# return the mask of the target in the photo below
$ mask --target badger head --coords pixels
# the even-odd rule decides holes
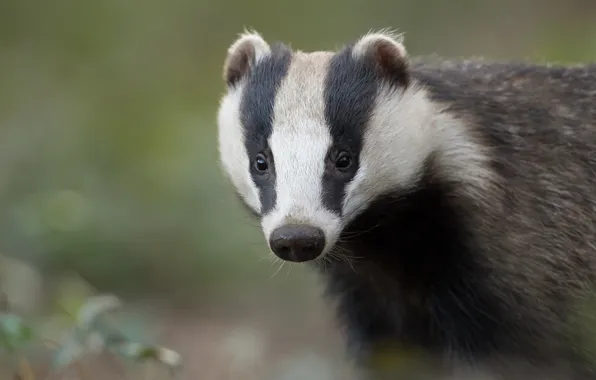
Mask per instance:
[[[406,51],[399,37],[384,32],[367,34],[354,43],[338,51],[309,53],[294,51],[284,44],[269,44],[256,32],[245,32],[230,46],[224,66],[224,79],[228,89],[221,102],[218,117],[220,159],[222,166],[242,199],[260,218],[263,231],[271,251],[282,259],[297,262],[313,260],[329,253],[338,242],[349,224],[375,200],[396,186],[406,187],[416,181],[431,149],[432,107],[410,74]]]

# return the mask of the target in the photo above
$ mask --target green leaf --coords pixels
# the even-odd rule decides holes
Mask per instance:
[[[137,358],[141,360],[150,359],[157,359],[158,357],[158,351],[155,347],[151,347],[147,346],[142,348],[141,348],[137,354]]]
[[[30,327],[26,325],[19,316],[12,314],[0,314],[0,345],[9,350],[12,351],[24,345],[30,341],[33,335]]]
[[[94,292],[90,285],[75,274],[61,279],[57,287],[58,296],[56,300],[56,305],[72,319],[76,320],[81,308],[84,307],[86,300],[93,296]]]

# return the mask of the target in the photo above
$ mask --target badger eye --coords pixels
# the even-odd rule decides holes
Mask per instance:
[[[267,171],[268,169],[268,164],[266,159],[264,155],[259,153],[256,157],[255,164],[255,168],[258,172],[263,173]]]
[[[338,157],[335,163],[336,168],[340,170],[344,170],[350,167],[351,163],[352,163],[352,159],[349,154],[345,152],[341,152],[338,156]]]

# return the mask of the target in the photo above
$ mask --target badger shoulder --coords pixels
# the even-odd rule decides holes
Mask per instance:
[[[461,121],[469,133],[476,137],[474,141],[489,152],[488,166],[498,180],[498,190],[481,196],[484,200],[483,207],[477,208],[474,202],[463,201],[467,209],[474,210],[474,225],[468,224],[478,244],[478,253],[485,256],[503,279],[502,289],[520,289],[535,310],[550,310],[545,315],[552,321],[556,320],[555,311],[564,306],[561,301],[586,297],[595,285],[596,258],[596,186],[596,64],[572,65],[539,64],[526,62],[493,62],[482,59],[453,61],[425,59],[411,62],[412,75],[426,90],[430,99],[444,107],[444,112]]]
[[[504,178],[526,180],[525,185],[544,190],[544,184],[575,190],[581,194],[592,193],[592,189],[596,184],[596,64],[575,65],[571,66],[522,62],[493,62],[482,59],[459,60],[419,59],[412,60],[412,76],[427,93],[429,99],[467,127],[468,132],[478,137],[476,141],[490,149],[493,162],[498,161],[498,167],[494,167]],[[584,201],[584,206],[594,212],[593,206]],[[508,184],[521,186],[523,181]]]
[[[586,238],[596,239],[596,128],[596,64],[571,65],[543,64],[524,62],[496,62],[478,58],[460,61],[421,58],[411,61],[412,76],[427,92],[430,99],[463,125],[470,134],[476,136],[475,143],[484,146],[490,157],[490,167],[500,180],[501,196],[505,203],[503,221],[507,226],[507,237],[518,236],[518,244],[527,244],[527,248],[514,252],[537,252],[548,260],[553,258],[546,254],[565,251],[580,253],[596,260],[596,251]]]
[[[522,118],[521,114],[527,114],[535,124],[540,124],[544,127],[558,128],[557,122],[545,122],[538,117],[555,117],[568,123],[575,123],[585,127],[595,124],[596,115],[596,63],[577,65],[542,64],[519,61],[508,62],[490,61],[478,58],[457,61],[423,58],[413,59],[411,67],[412,75],[429,90],[433,100],[452,103],[453,109],[477,110],[485,114],[505,113],[513,117]]]

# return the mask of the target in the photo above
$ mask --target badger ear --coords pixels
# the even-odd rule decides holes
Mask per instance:
[[[383,78],[388,80],[392,83],[398,84],[404,87],[408,86],[410,82],[409,62],[406,50],[401,36],[396,34],[385,31],[379,32],[372,32],[360,38],[354,45],[352,50],[355,58],[360,59],[365,59],[372,63],[374,67]]]
[[[239,38],[229,47],[227,56],[224,64],[223,79],[230,88],[234,86],[249,73],[259,59],[270,53],[270,47],[258,33],[253,31],[246,31],[239,36]]]

